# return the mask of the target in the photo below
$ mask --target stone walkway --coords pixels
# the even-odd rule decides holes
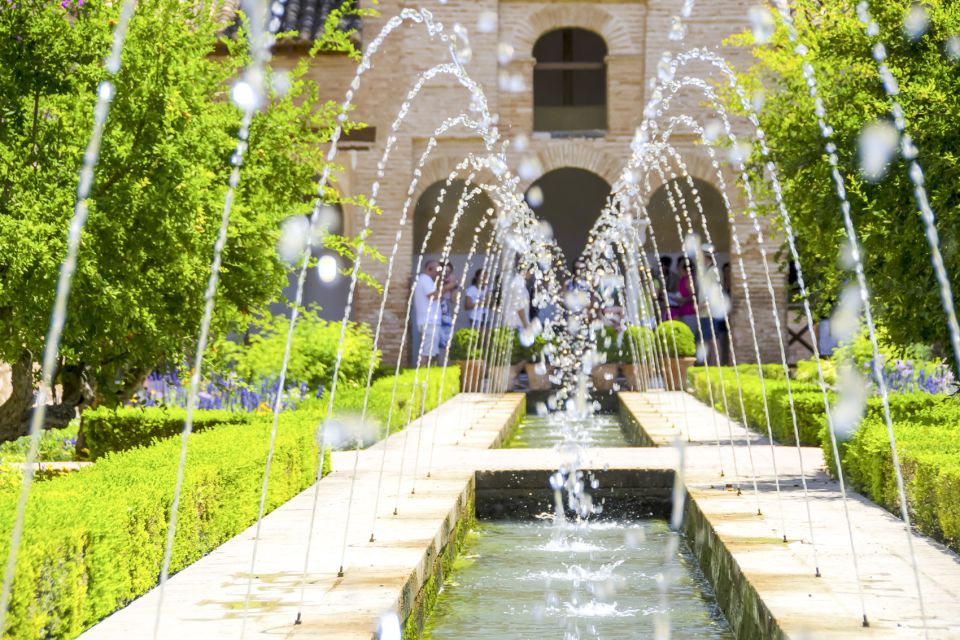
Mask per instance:
[[[295,625],[314,488],[306,491],[264,518],[251,600],[245,631],[242,616],[254,535],[250,529],[168,581],[163,611],[162,639],[261,637],[370,639],[379,618],[387,611],[409,611],[410,603],[427,578],[433,560],[470,500],[476,471],[556,469],[562,456],[555,450],[492,449],[508,431],[523,403],[518,393],[499,397],[472,394],[459,396],[400,433],[356,456],[349,452],[334,454],[334,472],[319,484],[319,506],[300,625]],[[824,474],[820,449],[775,447],[724,418],[687,394],[662,392],[621,394],[624,404],[659,448],[592,449],[585,454],[583,469],[675,469],[678,462],[677,436],[685,443],[685,481],[693,501],[749,583],[734,586],[754,589],[788,638],[920,638],[919,610],[902,522],[858,495],[848,499],[869,629],[860,627],[861,610],[838,486]],[[960,565],[956,556],[926,539],[915,540],[931,638],[960,638]],[[91,639],[151,637],[157,599],[156,589],[84,634]],[[357,465],[357,484],[342,578],[337,577],[353,464]],[[808,482],[814,547],[799,479],[801,458]],[[375,520],[373,509],[385,446],[386,463]],[[435,428],[437,437],[430,477],[426,475]],[[779,494],[772,474],[775,460],[780,478]],[[416,492],[411,495],[413,467],[417,467]],[[401,457],[405,467],[397,494]]]

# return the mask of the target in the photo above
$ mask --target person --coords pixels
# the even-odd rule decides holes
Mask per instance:
[[[503,293],[504,298],[503,311],[503,325],[518,330],[527,328],[530,323],[529,311],[530,303],[530,297],[526,284],[526,275],[518,259],[516,272],[509,274],[505,283]]]
[[[698,351],[698,357],[702,351],[706,363],[710,365],[718,365],[719,336],[714,340],[718,325],[723,323],[722,308],[712,308],[708,299],[708,295],[702,294],[698,297],[698,309],[700,317],[700,334],[695,334],[696,338],[703,341],[703,349]],[[722,296],[722,286],[715,266],[711,266],[706,269],[704,278],[709,280],[703,287],[716,286]]]
[[[664,320],[679,319],[680,315],[680,300],[683,296],[679,292],[680,283],[683,278],[671,269],[672,259],[668,256],[662,256],[660,261],[661,265],[661,272],[663,280],[666,284],[666,304],[663,308]],[[680,265],[680,261],[678,261],[678,268]]]
[[[439,345],[441,334],[441,316],[440,299],[448,285],[441,281],[442,271],[440,263],[436,260],[428,260],[416,280],[414,286],[414,311],[416,332],[414,343],[421,364],[426,365],[431,358],[439,354]]]
[[[699,337],[699,333],[697,323],[697,310],[694,303],[695,297],[695,292],[692,284],[693,278],[693,269],[689,259],[684,258],[681,263],[681,274],[678,285],[677,291],[676,304],[677,318],[691,329],[695,337]]]
[[[719,354],[721,365],[725,366],[729,364],[730,360],[729,326],[728,321],[731,305],[731,283],[730,262],[723,263],[721,271],[722,277],[722,289],[725,302],[724,306],[726,313],[721,317],[715,317],[714,321],[719,350]]]
[[[453,266],[448,260],[442,264],[442,272],[440,280],[443,282],[443,288],[440,299],[441,318],[440,329],[440,341],[439,345],[440,349],[445,349],[451,340],[453,332],[453,293],[458,287],[454,274]]]
[[[485,298],[487,291],[487,278],[483,268],[478,268],[475,272],[470,285],[465,291],[464,308],[467,313],[467,318],[472,328],[481,327],[486,324],[488,317],[488,310],[486,304]]]

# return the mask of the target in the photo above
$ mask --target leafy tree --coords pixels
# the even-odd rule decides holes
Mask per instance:
[[[905,160],[895,159],[885,179],[875,184],[865,179],[859,168],[858,141],[863,127],[879,119],[889,119],[889,106],[870,52],[877,41],[869,39],[857,17],[855,0],[798,0],[793,3],[799,42],[809,48],[828,124],[834,128],[838,159],[865,256],[865,269],[878,319],[894,342],[901,345],[920,342],[932,345],[942,355],[949,351],[948,330]],[[765,85],[766,100],[760,118],[783,185],[785,202],[791,216],[805,279],[816,315],[827,317],[850,276],[839,261],[846,245],[840,208],[811,98],[803,76],[802,61],[781,23],[769,45],[753,47],[755,63],[740,79],[754,92]],[[946,267],[955,285],[960,283],[960,159],[957,152],[960,141],[960,68],[947,43],[960,32],[960,4],[949,0],[927,0],[922,3],[930,18],[929,30],[915,42],[904,35],[904,18],[912,5],[911,0],[891,0],[870,5],[889,55],[888,64],[899,85],[909,131],[917,144],[939,230]],[[778,225],[779,216],[768,189],[762,209]],[[763,163],[755,151],[753,172],[760,187]],[[752,44],[749,34],[733,38],[734,44]],[[729,93],[729,108],[739,110],[739,100]]]
[[[64,416],[71,417],[76,406],[87,403],[113,405],[125,400],[159,361],[179,361],[192,347],[198,331],[213,244],[218,230],[241,114],[226,96],[231,82],[248,60],[243,34],[227,39],[209,4],[156,0],[139,4],[130,25],[91,197],[61,349]],[[102,0],[62,3],[45,0],[21,0],[0,3],[0,359],[14,363],[16,393],[0,410],[0,438],[8,438],[20,429],[32,397],[31,373],[43,347],[59,265],[65,252],[66,226],[73,212],[78,172],[91,129],[97,86],[107,76],[103,66],[121,3]],[[339,106],[319,100],[317,86],[305,78],[306,58],[290,75],[289,92],[271,94],[268,108],[254,118],[220,274],[214,331],[221,333],[263,312],[287,282],[287,266],[278,260],[275,248],[282,219],[310,211]],[[339,11],[327,22],[327,35],[314,49],[347,47],[349,40],[335,29]],[[344,251],[358,243],[331,238]],[[331,186],[324,197],[334,202],[339,197]]]

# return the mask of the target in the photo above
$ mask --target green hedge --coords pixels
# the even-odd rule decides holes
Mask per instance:
[[[128,450],[136,447],[149,445],[156,441],[178,435],[182,432],[186,417],[186,409],[179,408],[141,407],[126,407],[115,409],[100,408],[85,411],[82,416],[86,455],[91,460],[97,460],[108,453]],[[259,416],[255,414],[222,410],[195,410],[193,417],[193,432],[200,432],[212,427],[228,424],[248,424]]]
[[[908,506],[915,526],[924,533],[944,542],[956,551],[960,550],[960,440],[957,436],[960,422],[960,408],[956,401],[945,400],[943,396],[931,396],[939,400],[938,405],[919,410],[907,417],[900,418],[893,424],[904,478]],[[844,471],[849,484],[895,514],[901,513],[887,430],[882,415],[870,415],[850,440],[842,447]]]
[[[395,377],[391,375],[377,380],[371,384],[367,412],[367,420],[375,422],[382,436],[389,417],[391,433],[399,430],[406,424],[411,405],[411,393],[413,397],[413,419],[419,418],[423,397],[423,383],[428,382],[426,412],[430,411],[442,401],[448,400],[458,393],[460,376],[459,366],[449,365],[444,376],[442,367],[430,367],[428,381],[426,369],[402,371],[398,378],[395,397],[393,391]],[[335,400],[335,412],[348,412],[358,414],[362,411],[365,388],[338,388]],[[391,397],[394,397],[391,417]],[[442,394],[440,387],[441,378],[443,378]]]
[[[776,441],[786,444],[794,444],[796,440],[794,432],[786,381],[782,365],[762,365],[764,376],[763,387],[766,391],[771,430]],[[822,396],[816,385],[791,381],[790,386],[793,395],[801,444],[808,446],[819,446],[821,423],[816,416],[823,416]],[[764,434],[768,433],[760,381],[756,365],[739,365],[738,369],[747,425]],[[709,402],[709,383],[712,387],[715,407],[722,411],[724,407],[720,381],[721,373],[717,367],[711,367],[709,380],[704,367],[691,367],[688,371],[688,380],[700,401]],[[741,420],[741,415],[736,373],[732,367],[722,367],[722,373],[728,408],[733,419]],[[810,408],[814,408],[819,397],[819,413],[811,413]]]
[[[70,475],[35,484],[27,508],[24,533],[18,557],[5,638],[73,637],[155,586],[158,581],[179,458],[180,438],[159,439],[149,446],[105,454],[93,465]],[[251,415],[247,422],[206,428],[192,436],[182,492],[171,571],[180,571],[255,522],[273,416]],[[314,482],[318,455],[315,433],[325,411],[317,405],[283,413],[280,418],[267,499],[268,513]],[[17,498],[16,492],[0,495],[0,553],[7,557]],[[393,377],[380,379],[369,403],[373,415],[386,415]],[[432,370],[427,409],[434,407],[439,393],[439,369]],[[452,396],[458,384],[457,369],[450,369],[445,386]],[[401,386],[409,395],[414,379],[407,371],[401,377]],[[398,427],[406,420],[406,413],[400,413]],[[136,433],[149,433],[149,428],[139,428]]]

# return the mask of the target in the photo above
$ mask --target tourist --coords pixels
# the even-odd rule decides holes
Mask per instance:
[[[483,268],[478,268],[475,272],[470,285],[465,291],[464,308],[467,313],[467,318],[472,328],[476,328],[484,326],[488,319],[488,311],[485,298],[487,291],[487,277]]]
[[[440,300],[440,315],[441,319],[440,328],[440,340],[439,345],[440,349],[445,349],[450,342],[453,332],[453,312],[454,308],[453,299],[453,293],[458,287],[454,274],[453,266],[449,261],[445,261],[442,265],[442,273],[440,279],[443,284]]]
[[[721,279],[724,302],[723,315],[719,317],[715,314],[714,316],[715,332],[717,339],[719,350],[720,365],[728,365],[730,361],[729,326],[728,321],[730,311],[732,307],[730,291],[730,264],[728,262],[723,264],[721,271],[722,274]]]
[[[440,299],[447,285],[441,285],[442,268],[440,263],[436,260],[428,260],[416,280],[414,286],[414,311],[416,332],[414,338],[415,352],[418,356],[421,364],[427,364],[431,358],[439,354],[439,345],[441,333],[441,318]]]
[[[530,305],[530,297],[526,284],[526,273],[523,269],[518,258],[515,273],[507,274],[503,290],[503,326],[519,330],[527,328],[530,323],[529,309]]]
[[[697,310],[695,304],[695,292],[693,283],[694,271],[689,259],[683,258],[681,262],[681,269],[676,298],[676,314],[674,317],[678,319],[689,327],[696,337],[699,335],[697,323]]]

